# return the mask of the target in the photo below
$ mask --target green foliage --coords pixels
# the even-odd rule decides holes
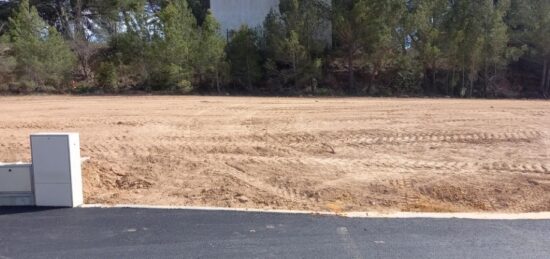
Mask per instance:
[[[426,91],[434,91],[436,84],[437,73],[444,61],[445,55],[444,51],[446,42],[445,27],[449,14],[447,9],[448,5],[448,1],[444,0],[428,0],[424,1],[421,0],[413,2],[414,9],[410,16],[409,24],[414,30],[412,38],[412,43],[418,54],[418,62],[422,65],[424,78],[427,87]]]
[[[259,31],[244,27],[226,39],[220,33],[220,26],[201,0],[164,0],[158,1],[136,0],[109,1],[91,0],[57,0],[35,1],[10,1],[0,1],[0,53],[0,88],[21,91],[50,91],[52,86],[62,91],[72,78],[71,87],[82,85],[86,92],[93,86],[111,91],[130,89],[185,93],[196,91],[223,93],[225,87],[232,85],[248,92],[276,94],[341,93],[357,95],[412,95],[425,94],[486,97],[499,96],[499,88],[512,86],[534,96],[550,96],[550,0],[466,0],[462,1],[434,0],[280,0],[279,6],[270,12]]]
[[[544,97],[550,97],[550,2],[545,0],[514,0],[512,3],[512,10],[509,16],[509,25],[513,31],[512,38],[512,43],[524,50],[529,54],[528,58],[534,62],[540,64],[541,70],[540,86],[539,91]]]
[[[400,1],[394,0],[388,1],[346,0],[335,5],[334,17],[338,48],[339,53],[345,58],[348,72],[348,82],[349,86],[348,91],[355,94],[358,90],[355,86],[355,71],[360,70],[367,71],[369,78],[370,78],[366,92],[370,93],[377,76],[387,70],[389,71],[402,50],[404,39],[399,37],[395,28],[406,27],[401,23],[404,15],[404,4]]]
[[[167,2],[157,15],[158,19],[155,25],[146,22],[147,16],[141,8],[137,8],[131,16],[140,18],[127,20],[128,31],[111,38],[108,59],[119,66],[120,74],[124,74],[126,78],[121,80],[148,90],[190,92],[193,88],[194,68],[193,64],[199,61],[198,49],[199,45],[199,33],[195,18],[189,9],[186,0],[175,0]]]
[[[99,67],[97,74],[97,82],[99,86],[105,89],[110,92],[116,92],[118,89],[118,78],[116,66],[111,62],[102,62]]]
[[[151,67],[151,72],[150,83],[154,90],[170,90],[179,89],[183,86],[187,86],[188,82],[192,82],[193,76],[192,63],[198,46],[196,21],[189,8],[186,0],[174,0],[160,11],[159,18],[162,25],[160,34],[153,40],[151,53],[148,59]]]
[[[109,62],[114,64],[117,68],[120,82],[121,81],[127,86],[139,86],[144,84],[149,79],[152,62],[146,62],[151,55],[152,49],[150,41],[143,37],[138,33],[129,30],[128,32],[115,35],[109,42],[109,51],[105,53],[104,62]]]
[[[221,92],[221,86],[227,73],[227,65],[225,59],[225,55],[226,41],[221,37],[219,24],[210,12],[208,12],[202,25],[199,30],[198,41],[197,45],[199,45],[193,65],[195,69],[198,78],[199,84],[216,86],[217,91]]]
[[[231,39],[227,47],[227,56],[230,68],[230,74],[233,82],[244,87],[249,91],[253,91],[254,85],[260,80],[262,75],[260,50],[258,46],[258,37],[256,32],[246,26],[242,26]]]
[[[298,93],[310,88],[312,82],[317,80],[321,75],[322,59],[323,50],[331,36],[323,33],[328,22],[323,16],[322,2],[318,0],[306,0],[302,1],[294,0],[281,0],[279,7],[279,12],[272,10],[264,22],[264,29],[263,40],[264,52],[268,61],[265,66],[269,79],[272,83],[293,86],[291,92]]]
[[[6,92],[9,88],[9,84],[13,82],[15,66],[16,66],[16,61],[14,57],[9,54],[10,50],[10,45],[5,43],[0,42],[0,92]]]
[[[39,16],[36,8],[30,6],[28,0],[23,0],[17,9],[9,20],[9,30],[6,36],[12,47],[12,54],[16,60],[16,66],[15,70],[18,78],[26,87],[31,88],[39,87],[48,85],[54,87],[58,90],[64,90],[63,87],[70,78],[75,61],[75,57],[61,35],[53,28],[47,25]]]
[[[206,1],[202,0],[187,0],[189,7],[196,18],[198,24],[202,26],[207,17],[209,12],[206,6],[205,5]]]

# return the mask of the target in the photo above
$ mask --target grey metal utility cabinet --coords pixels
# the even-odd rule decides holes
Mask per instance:
[[[83,205],[81,166],[79,135],[76,133],[40,133],[31,135],[32,164],[33,170],[33,188],[36,206],[75,207]]]

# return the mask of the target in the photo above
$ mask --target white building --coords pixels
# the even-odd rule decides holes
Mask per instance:
[[[253,29],[262,25],[266,17],[272,8],[278,10],[279,0],[210,0],[210,10],[221,26],[222,33],[226,34],[228,32],[232,30],[238,30],[243,25],[247,25]]]
[[[278,10],[279,4],[279,0],[206,0],[212,13],[221,26],[221,33],[227,37],[231,31],[236,31],[243,25],[247,25],[251,28],[257,28],[263,25],[264,22],[271,9]],[[328,45],[332,45],[332,28],[331,24],[328,20],[322,30],[318,32],[319,38],[326,40]],[[330,5],[331,0],[322,0]]]

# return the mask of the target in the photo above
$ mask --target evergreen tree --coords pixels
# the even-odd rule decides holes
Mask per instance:
[[[379,0],[375,1],[367,0],[359,0],[356,7],[358,11],[358,22],[364,26],[366,31],[363,34],[362,42],[364,50],[363,61],[363,67],[366,68],[370,76],[366,92],[371,93],[376,81],[378,75],[393,67],[401,54],[402,39],[397,35],[398,28],[402,26],[405,6],[402,0]]]
[[[14,56],[17,62],[16,69],[16,73],[20,81],[33,87],[40,86],[52,86],[61,91],[71,75],[75,59],[74,55],[60,34],[52,27],[48,26],[38,14],[36,8],[31,7],[28,0],[22,0],[18,8],[9,20],[9,30],[7,34],[7,40],[11,43]]]
[[[154,51],[153,44],[154,40],[159,38],[161,34],[159,18],[153,20],[157,22],[156,26],[149,26],[147,20],[150,18],[145,14],[145,10],[134,5],[135,9],[130,9],[126,6],[120,8],[116,6],[116,10],[121,10],[122,21],[117,21],[116,23],[120,22],[124,23],[124,30],[118,31],[117,29],[109,39],[109,50],[105,54],[105,60],[101,60],[100,63],[113,63],[116,68],[116,74],[120,75],[120,80],[125,82],[126,87],[144,86],[147,90],[151,86],[147,84],[151,79],[153,72],[158,66],[158,57]],[[100,65],[95,71],[98,76],[105,74]]]
[[[364,26],[360,18],[362,12],[366,11],[360,9],[356,0],[345,0],[335,2],[334,11],[333,24],[337,41],[338,49],[340,52],[339,54],[344,56],[348,72],[348,92],[353,93],[357,92],[355,84],[355,70],[361,67],[356,61],[361,59],[361,58],[364,53],[364,40],[369,37],[368,26]]]
[[[241,86],[244,86],[248,92],[253,91],[253,86],[262,78],[261,61],[260,50],[258,46],[258,38],[256,32],[246,26],[242,26],[231,39],[227,47],[227,57],[229,62],[232,81]]]
[[[194,62],[195,70],[198,75],[200,83],[210,82],[214,84],[218,93],[221,93],[221,88],[222,80],[224,76],[226,67],[225,54],[226,41],[221,37],[219,24],[210,12],[208,12],[200,29],[200,34],[198,38],[199,44],[197,56]]]
[[[323,35],[323,26],[326,26],[327,18],[323,16],[323,3],[319,0],[306,0],[302,1],[294,0],[282,0],[279,5],[279,12],[272,11],[267,17],[265,22],[264,41],[267,48],[265,51],[267,59],[266,68],[270,77],[277,77],[274,81],[293,86],[292,92],[298,93],[303,91],[305,86],[310,86],[320,77],[321,73],[322,60],[321,56],[324,48],[327,44],[327,40]]]
[[[513,39],[515,43],[528,46],[529,50],[528,54],[532,62],[540,64],[541,70],[540,74],[541,76],[539,88],[540,93],[547,98],[550,97],[550,2],[545,0],[514,0],[512,3],[512,12],[509,23],[513,31]]]
[[[446,38],[444,25],[445,27],[447,16],[448,4],[448,0],[420,0],[416,1],[411,1],[414,10],[412,14],[412,23],[414,28],[411,39],[414,48],[418,53],[420,62],[423,66],[424,72],[424,84],[431,89],[427,91],[434,91],[436,86],[437,74],[445,57],[444,50],[445,38]]]
[[[159,17],[161,25],[160,35],[155,38],[150,56],[148,61],[151,65],[151,76],[149,81],[155,90],[177,90],[190,91],[192,87],[194,71],[192,62],[196,60],[197,51],[199,46],[198,35],[198,30],[195,18],[188,7],[187,0],[173,0],[161,10]]]
[[[511,59],[517,59],[517,58],[521,52],[517,49],[508,46],[509,41],[508,28],[504,21],[504,18],[509,8],[510,1],[504,0],[496,2],[491,0],[481,0],[483,12],[482,16],[483,44],[482,56],[483,62],[483,79],[484,83],[482,92],[485,97],[488,95],[489,86],[492,80],[502,68],[506,66]]]
[[[451,58],[454,62],[457,68],[461,73],[461,78],[462,86],[460,92],[460,96],[472,96],[473,92],[474,84],[477,80],[482,61],[481,54],[484,44],[482,23],[481,23],[483,12],[480,8],[480,4],[473,1],[457,1],[451,6],[452,10],[451,16],[448,22],[450,30],[450,48],[452,52]]]

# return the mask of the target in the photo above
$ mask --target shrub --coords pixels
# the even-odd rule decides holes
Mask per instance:
[[[102,62],[99,67],[97,73],[97,80],[98,86],[104,89],[109,92],[114,92],[118,91],[118,79],[116,66],[111,62]]]

